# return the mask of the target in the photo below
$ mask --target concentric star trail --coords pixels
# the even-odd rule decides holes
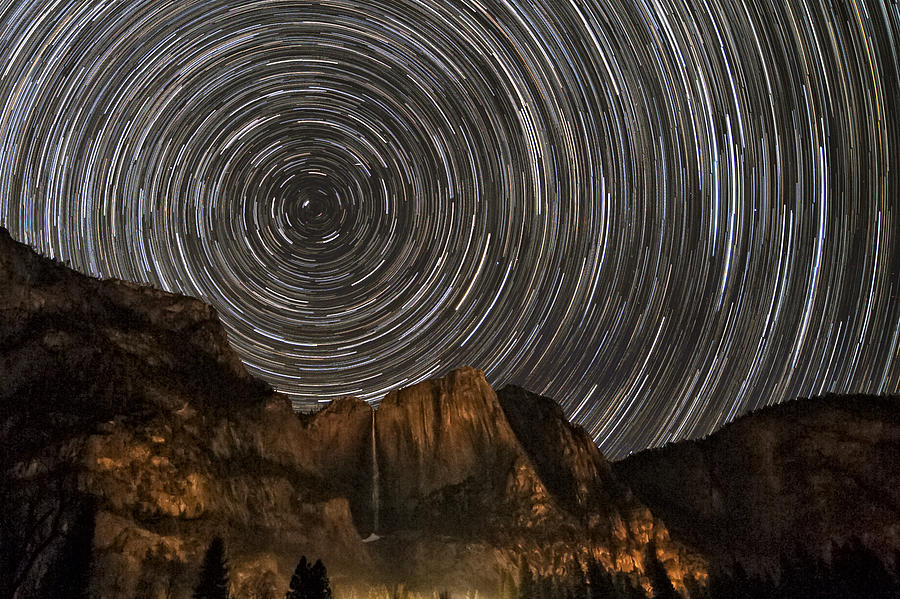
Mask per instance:
[[[0,219],[14,236],[88,274],[137,281],[201,298],[217,307],[233,344],[249,368],[303,407],[348,393],[376,401],[388,391],[466,364],[483,369],[493,385],[513,382],[558,399],[610,456],[710,431],[743,411],[794,397],[829,392],[900,392],[900,12],[897,1],[749,0],[258,1],[4,0],[0,12]]]

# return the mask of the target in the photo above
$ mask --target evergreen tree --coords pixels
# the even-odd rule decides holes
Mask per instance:
[[[619,577],[619,596],[623,599],[647,599],[646,595],[640,586],[636,584],[629,576],[622,574]]]
[[[91,575],[91,562],[95,525],[96,508],[94,498],[87,497],[79,504],[64,537],[63,543],[52,570],[48,574],[42,595],[49,599],[87,599],[89,595],[89,587]]]
[[[523,557],[520,563],[520,572],[519,595],[519,599],[538,599],[538,595],[535,581],[530,569],[524,559]]]
[[[590,590],[590,599],[617,599],[619,596],[612,577],[599,561],[591,557],[587,566],[587,577]]]
[[[298,599],[305,596],[305,587],[310,576],[310,571],[311,567],[308,563],[305,554],[300,559],[291,578],[289,586],[289,590],[286,595],[286,599]]]
[[[291,578],[289,591],[286,595],[286,599],[331,599],[332,593],[326,568],[320,559],[310,566],[306,556],[302,556]]]
[[[224,541],[218,536],[212,540],[207,550],[201,567],[199,580],[193,595],[193,599],[229,599],[228,582],[228,567],[225,555]]]
[[[645,573],[649,578],[651,583],[653,599],[679,599],[679,595],[675,590],[673,585],[664,566],[661,562],[658,557],[655,543],[651,541],[646,548],[644,564]]]
[[[307,599],[332,599],[332,592],[326,568],[321,559],[317,559],[311,570],[313,596]]]

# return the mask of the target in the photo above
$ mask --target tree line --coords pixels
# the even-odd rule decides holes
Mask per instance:
[[[229,587],[229,571],[223,539],[216,537],[211,543],[205,554],[200,570],[199,579],[193,594],[193,599],[231,599]],[[304,554],[300,559],[290,580],[289,589],[284,599],[331,599],[332,592],[327,570],[322,561],[318,559],[313,563],[309,562]]]
[[[812,556],[801,549],[781,558],[777,572],[763,575],[750,574],[737,562],[731,568],[712,571],[703,585],[690,575],[686,576],[681,590],[676,590],[652,543],[648,545],[644,559],[644,573],[650,584],[649,595],[635,579],[622,572],[611,572],[593,558],[583,565],[576,564],[573,575],[565,578],[536,576],[523,560],[518,582],[509,574],[503,575],[500,585],[500,599],[900,599],[900,552],[895,553],[892,564],[884,564],[876,553],[855,538],[842,544],[832,544],[830,560]]]
[[[900,599],[900,553],[896,551],[891,564],[883,563],[878,555],[855,537],[842,544],[832,544],[829,559],[814,556],[799,548],[789,555],[783,555],[776,570],[766,574],[749,573],[737,562],[731,568],[712,571],[702,583],[689,575],[682,580],[683,587],[677,591],[651,542],[647,547],[643,562],[645,579],[649,582],[649,596],[637,579],[626,573],[608,571],[600,561],[592,558],[584,564],[576,564],[571,575],[563,577],[537,575],[524,559],[519,564],[517,577],[508,571],[500,576],[499,599]],[[83,505],[70,519],[59,555],[45,576],[40,597],[79,599],[88,597],[94,523],[92,505]],[[202,561],[193,594],[193,599],[232,599],[224,540],[217,536],[210,543]],[[312,562],[302,555],[289,582],[286,599],[332,599],[332,591],[326,567],[320,559]],[[7,574],[15,574],[17,570],[4,568],[9,560],[5,558],[0,564]],[[445,590],[440,595],[441,599],[451,599]],[[275,597],[271,588],[263,596]],[[5,593],[1,595],[12,597],[17,593]],[[0,590],[14,590],[0,586]]]

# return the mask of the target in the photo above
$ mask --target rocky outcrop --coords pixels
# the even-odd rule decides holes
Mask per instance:
[[[752,570],[776,569],[781,554],[792,555],[798,548],[811,553],[826,554],[832,541],[842,543],[855,536],[891,564],[900,541],[900,397],[830,396],[784,403],[744,416],[703,440],[679,442],[660,449],[644,451],[614,464],[614,471],[670,527],[672,534],[710,557],[714,565],[728,567],[736,559]]]
[[[379,513],[378,541],[369,546],[385,579],[404,582],[414,588],[446,587],[461,590],[460,579],[472,588],[495,591],[498,572],[515,572],[524,556],[531,569],[562,578],[593,556],[613,569],[641,577],[646,544],[653,541],[677,585],[688,571],[703,578],[705,562],[670,540],[666,528],[613,475],[609,465],[582,430],[570,425],[553,401],[509,388],[497,395],[477,369],[460,367],[441,379],[429,380],[388,394],[374,413],[361,401],[347,397],[304,419],[304,445],[326,449],[314,460],[319,472],[352,497],[354,517],[363,534],[370,530],[376,509]],[[542,442],[552,443],[547,458],[539,449]],[[372,494],[377,460],[379,492]],[[570,486],[558,485],[560,475],[576,483]],[[529,410],[533,418],[525,423]]]
[[[41,547],[33,562],[3,551],[3,572],[14,570],[18,596],[35,596],[89,506],[96,594],[106,597],[187,596],[205,547],[216,534],[224,538],[238,597],[262,591],[281,595],[300,554],[324,559],[338,592],[359,584],[404,581],[414,588],[478,589],[492,594],[501,572],[516,572],[523,557],[535,571],[561,576],[591,556],[634,577],[641,577],[643,548],[654,539],[676,582],[685,569],[702,570],[703,563],[669,538],[664,526],[617,484],[600,453],[547,402],[500,400],[479,371],[468,368],[388,394],[376,412],[359,399],[341,398],[311,416],[293,414],[288,400],[248,374],[230,347],[214,309],[196,300],[126,283],[92,279],[39,256],[0,230],[0,505],[0,542],[6,547]],[[539,449],[543,442],[558,444],[546,458]],[[378,538],[371,536],[379,512]],[[380,483],[373,477],[377,460]]]
[[[505,386],[497,394],[507,420],[534,467],[539,478],[545,485],[553,501],[574,518],[595,538],[605,539],[604,546],[609,549],[609,567],[621,571],[640,567],[647,544],[653,541],[673,580],[679,585],[686,573],[702,578],[704,566],[699,560],[691,560],[679,545],[670,540],[665,524],[651,513],[615,475],[610,464],[583,429],[569,422],[557,402],[515,386]]]
[[[615,516],[610,510],[629,504],[636,504],[627,488],[615,479],[609,463],[583,429],[568,422],[559,404],[549,398],[543,397],[516,386],[506,386],[497,393],[505,416],[551,494],[568,512],[576,516],[590,528],[607,525]]]
[[[389,393],[380,404],[376,417],[378,455],[382,472],[385,524],[389,528],[426,526],[459,533],[483,530],[486,525],[535,526],[551,523],[559,526],[566,518],[552,501],[505,418],[496,395],[479,370],[463,368],[452,372],[442,379],[427,381]]]

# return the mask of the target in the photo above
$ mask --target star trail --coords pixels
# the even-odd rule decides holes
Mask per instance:
[[[0,10],[0,222],[18,239],[90,275],[130,280],[201,298],[217,307],[235,348],[251,371],[291,397],[298,409],[349,393],[375,402],[387,392],[466,364],[481,368],[495,387],[511,381],[557,399],[611,457],[679,438],[705,434],[742,412],[786,399],[828,392],[900,392],[900,145],[900,11],[895,1],[753,0],[253,1],[7,0]]]

